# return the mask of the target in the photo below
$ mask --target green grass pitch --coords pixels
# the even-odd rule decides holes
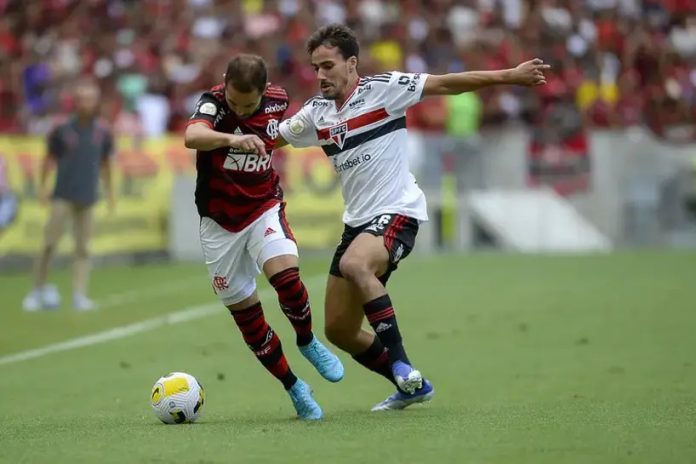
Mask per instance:
[[[370,407],[393,392],[389,384],[343,356],[347,377],[337,385],[324,382],[295,350],[293,332],[268,290],[263,299],[268,319],[280,335],[293,370],[311,384],[327,418],[319,423],[297,422],[289,399],[280,385],[253,359],[224,308],[208,317],[163,327],[103,343],[0,366],[0,462],[243,463],[696,463],[696,253],[643,252],[592,256],[529,256],[482,254],[408,258],[389,286],[411,361],[433,381],[437,392],[433,403],[400,412],[370,413]],[[0,357],[137,322],[192,306],[215,302],[202,264],[97,268],[93,278],[93,297],[108,304],[98,312],[79,314],[65,307],[56,312],[27,314],[19,309],[28,285],[27,275],[0,275]],[[199,424],[165,427],[149,410],[150,387],[158,377],[176,369],[195,375],[206,389],[206,406]],[[321,335],[324,276],[329,258],[304,259],[302,269],[313,302],[315,326]],[[65,296],[69,290],[68,272],[54,275]]]

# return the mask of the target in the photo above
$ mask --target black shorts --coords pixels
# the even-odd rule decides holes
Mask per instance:
[[[384,244],[389,254],[389,267],[385,274],[379,278],[385,285],[393,271],[397,269],[398,262],[408,256],[413,249],[419,226],[418,220],[407,216],[396,214],[383,214],[362,225],[355,227],[345,225],[343,233],[332,260],[330,268],[330,274],[339,277],[343,277],[340,271],[339,264],[341,259],[352,242],[360,233],[368,233],[375,236],[384,238]]]

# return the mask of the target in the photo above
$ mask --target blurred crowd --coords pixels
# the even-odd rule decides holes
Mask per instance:
[[[531,90],[509,87],[493,88],[474,94],[425,101],[409,114],[412,126],[464,136],[476,132],[481,125],[495,125],[511,121],[537,122],[547,117],[572,121],[571,126],[620,127],[646,124],[660,135],[694,136],[696,116],[696,0],[153,0],[0,0],[0,132],[45,133],[59,116],[72,108],[71,86],[79,77],[94,76],[102,88],[102,112],[119,133],[154,135],[181,130],[200,92],[221,81],[226,61],[237,52],[259,53],[269,62],[272,82],[286,86],[295,108],[318,89],[304,46],[305,39],[316,27],[331,22],[344,22],[355,29],[361,40],[360,72],[366,74],[394,69],[436,73],[511,67],[530,57],[540,57],[553,66],[546,87]]]

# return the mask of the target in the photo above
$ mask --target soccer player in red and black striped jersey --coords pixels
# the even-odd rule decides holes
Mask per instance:
[[[281,308],[295,329],[297,344],[301,352],[328,381],[340,381],[344,372],[341,361],[322,344],[312,331],[310,306],[307,291],[300,278],[297,247],[291,230],[285,217],[283,197],[278,175],[271,166],[272,152],[279,134],[278,127],[288,106],[288,97],[284,89],[267,83],[267,71],[263,58],[253,55],[238,55],[229,62],[223,83],[202,95],[186,128],[185,145],[197,150],[197,169],[196,204],[200,217],[200,240],[214,291],[231,313],[246,343],[269,372],[281,381],[290,396],[299,418],[312,420],[322,418],[322,410],[313,398],[309,386],[293,374],[285,358],[279,338],[267,323],[256,290],[256,278],[262,269],[276,291]]]

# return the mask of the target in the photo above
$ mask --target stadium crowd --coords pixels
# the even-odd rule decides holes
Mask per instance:
[[[237,52],[259,53],[268,60],[273,82],[286,86],[295,108],[318,90],[303,43],[315,26],[331,22],[345,22],[357,31],[362,40],[361,73],[398,69],[414,72],[439,72],[509,67],[536,55],[554,66],[547,85],[537,90],[498,88],[456,97],[428,100],[410,111],[411,124],[427,130],[467,136],[481,125],[493,125],[512,120],[532,121],[559,102],[571,109],[567,116],[580,118],[585,126],[611,127],[647,124],[659,135],[677,127],[693,131],[696,114],[696,0],[274,0],[0,0],[0,133],[46,133],[58,115],[68,112],[73,105],[69,86],[77,77],[94,76],[102,86],[102,111],[118,133],[155,135],[181,129],[201,91],[221,81],[227,59]]]

